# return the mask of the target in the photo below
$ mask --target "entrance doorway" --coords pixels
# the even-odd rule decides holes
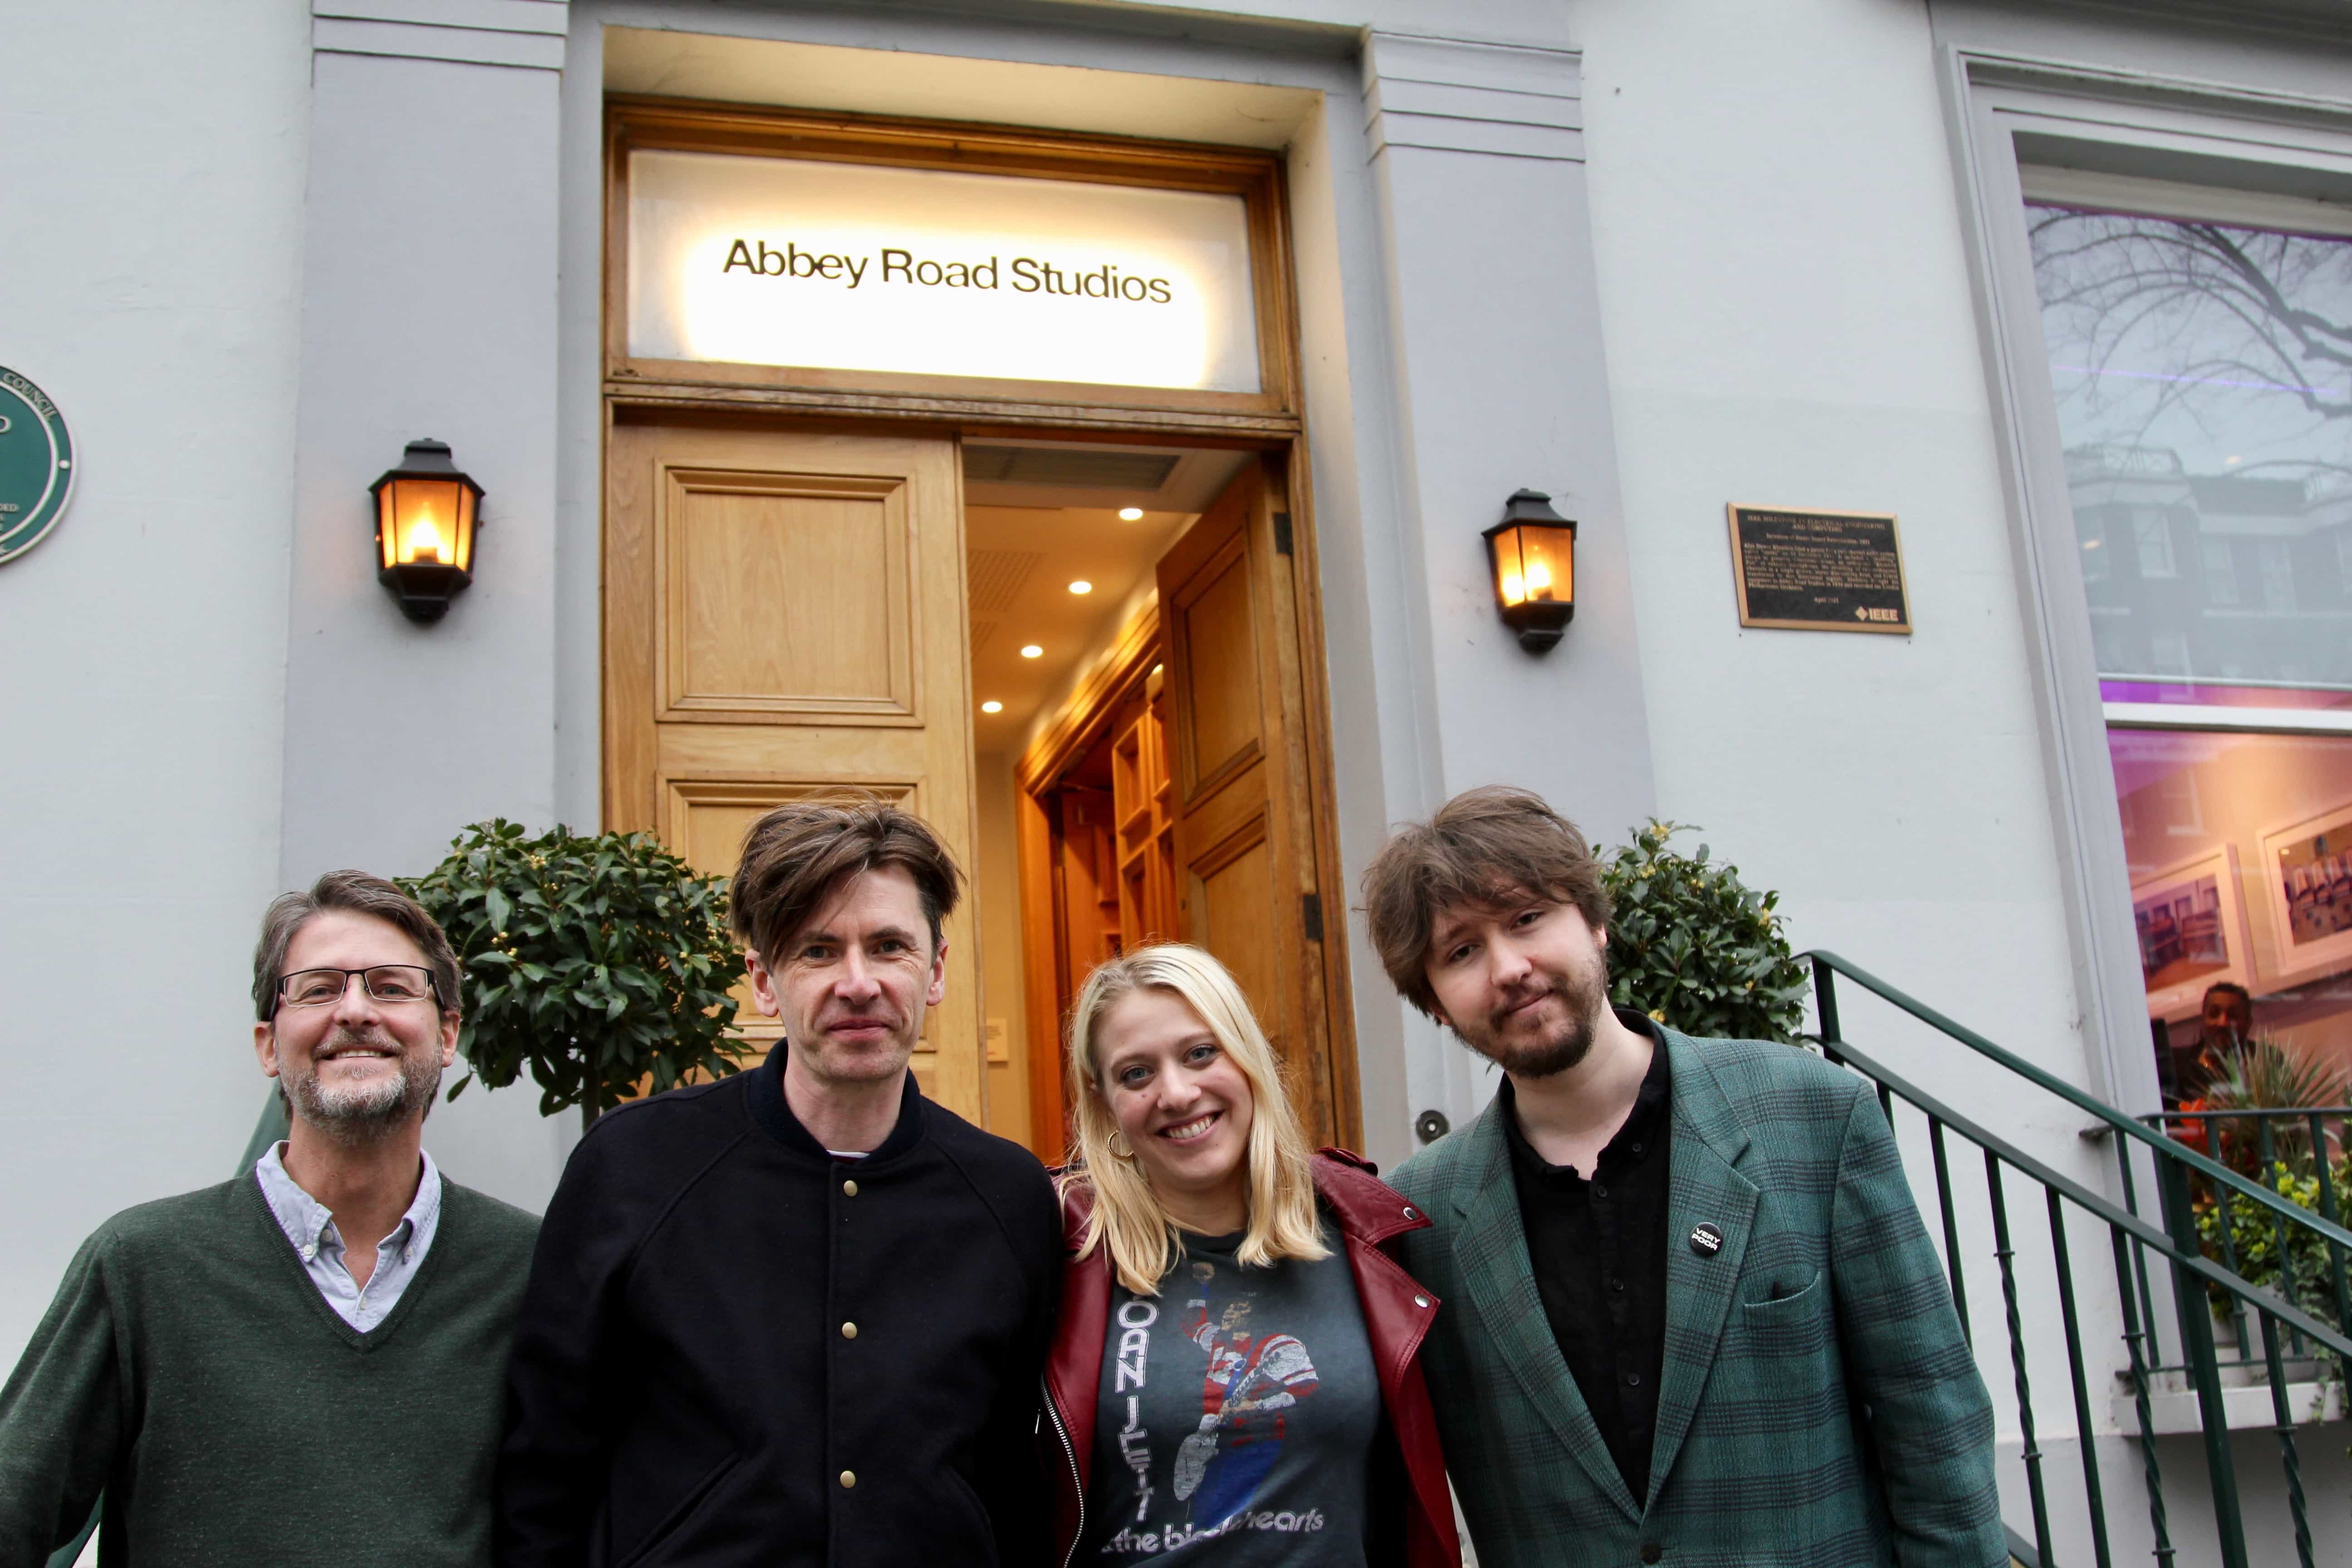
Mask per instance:
[[[771,805],[819,792],[871,790],[925,816],[971,874],[971,895],[948,925],[951,983],[915,1058],[923,1092],[1052,1160],[1065,1146],[1061,1025],[1089,966],[1152,939],[1197,941],[1234,970],[1284,1061],[1313,1137],[1347,1143],[1358,1136],[1351,1041],[1327,959],[1321,877],[1328,820],[1314,762],[1287,451],[1066,443],[1024,436],[876,435],[730,418],[711,424],[616,423],[609,441],[605,563],[604,798],[609,826],[651,829],[702,871],[730,872],[747,826]],[[746,1050],[766,1050],[777,1034],[743,1002]]]

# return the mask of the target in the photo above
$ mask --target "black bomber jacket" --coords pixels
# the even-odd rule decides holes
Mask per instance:
[[[1030,1564],[1044,1549],[1045,1500],[1029,1450],[1036,1393],[1058,1295],[1062,1225],[1050,1181],[1032,1155],[922,1099],[909,1073],[896,1131],[864,1161],[832,1158],[793,1118],[782,1094],[782,1045],[755,1070],[623,1107],[597,1121],[572,1155],[546,1215],[516,1328],[496,1491],[496,1560],[501,1568],[655,1568],[665,1564],[924,1568]]]

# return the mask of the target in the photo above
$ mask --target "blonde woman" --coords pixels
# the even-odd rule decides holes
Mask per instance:
[[[1060,1179],[1067,1256],[1040,1437],[1055,1496],[1056,1565],[1157,1563],[1283,1568],[1458,1568],[1459,1552],[1429,1398],[1416,1352],[1438,1305],[1384,1249],[1396,1237],[1429,1223],[1352,1154],[1310,1151],[1282,1084],[1278,1061],[1234,977],[1205,951],[1166,943],[1109,960],[1087,976],[1072,1015],[1068,1058],[1076,1148]]]

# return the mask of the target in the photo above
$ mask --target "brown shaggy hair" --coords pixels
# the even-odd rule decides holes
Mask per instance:
[[[1395,989],[1423,1014],[1437,1016],[1437,1002],[1426,974],[1430,944],[1436,921],[1446,910],[1465,905],[1492,909],[1533,895],[1574,906],[1595,931],[1605,931],[1612,910],[1598,861],[1581,832],[1530,790],[1489,784],[1466,791],[1449,801],[1425,824],[1409,825],[1397,832],[1375,857],[1363,877],[1363,907],[1384,968]]]
[[[962,876],[948,850],[923,820],[870,795],[846,798],[811,798],[779,806],[764,814],[748,831],[730,896],[731,928],[762,960],[773,964],[781,952],[843,884],[863,872],[887,867],[902,868],[916,885],[929,931],[933,955],[940,949],[942,921],[957,904]]]
[[[305,892],[283,892],[268,905],[255,953],[252,994],[258,1021],[268,1022],[276,1012],[278,984],[289,946],[301,927],[316,915],[331,910],[363,914],[384,921],[401,931],[422,951],[431,973],[437,1005],[445,1014],[462,1013],[459,963],[445,932],[419,903],[390,881],[362,871],[346,869],[325,873]]]

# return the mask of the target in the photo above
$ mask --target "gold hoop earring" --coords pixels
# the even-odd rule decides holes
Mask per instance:
[[[1122,1131],[1114,1130],[1106,1140],[1106,1145],[1108,1151],[1115,1158],[1124,1161],[1131,1161],[1134,1157],[1134,1152],[1124,1138]]]

